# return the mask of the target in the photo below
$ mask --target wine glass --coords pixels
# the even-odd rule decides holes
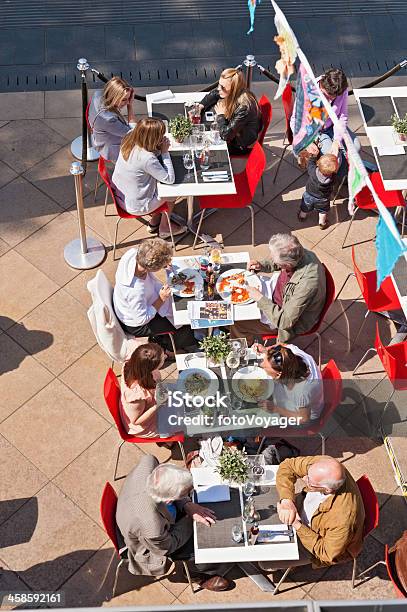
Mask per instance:
[[[233,541],[237,543],[241,542],[243,538],[243,529],[241,524],[234,524],[231,532]]]
[[[242,487],[242,491],[244,495],[248,498],[248,501],[251,500],[253,494],[255,490],[255,485],[253,481],[251,480],[247,480]]]
[[[226,359],[226,364],[228,368],[232,369],[232,370],[237,368],[240,364],[240,360],[239,355],[236,351],[231,351],[228,355]]]
[[[255,360],[254,367],[256,370],[259,366],[259,361],[262,361],[263,358],[262,353],[259,347],[261,343],[260,338],[256,337],[255,336],[253,345],[255,354]]]
[[[191,171],[194,167],[194,162],[193,158],[192,153],[186,151],[183,155],[183,164],[185,168],[188,172],[187,172],[186,177],[188,180],[191,176]]]
[[[205,149],[204,148],[201,152],[199,159],[200,163],[200,166],[203,171],[208,170],[210,166],[210,158],[209,151]]]

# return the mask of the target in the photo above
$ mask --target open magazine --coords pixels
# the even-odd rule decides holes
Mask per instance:
[[[196,329],[214,327],[226,325],[233,325],[234,321],[233,314],[233,305],[229,303],[217,301],[190,301],[188,304],[188,312],[192,329]]]

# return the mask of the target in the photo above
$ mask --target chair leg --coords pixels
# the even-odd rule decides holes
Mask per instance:
[[[367,356],[371,351],[376,352],[376,350],[373,346],[366,351],[354,369],[352,373],[352,375],[355,375],[357,370],[362,364]]]
[[[316,337],[317,335],[318,341],[318,361],[319,369],[321,369],[322,351],[321,340],[321,336],[319,332],[315,332]]]
[[[125,441],[126,440],[122,440],[118,448],[117,456],[116,461],[115,467],[113,480],[116,481],[117,479],[117,470],[120,456],[121,450],[122,447]]]
[[[357,577],[358,579],[365,574],[369,572],[375,568],[380,565],[385,565],[386,567],[386,563],[384,560],[380,560],[378,561],[366,569],[359,573]]]
[[[118,230],[119,224],[121,220],[120,216],[117,220],[116,224],[114,240],[113,251],[113,259],[115,262],[116,256],[115,258],[117,242]]]
[[[184,461],[185,467],[187,467],[185,451],[184,447],[182,442],[178,442],[178,443],[182,457],[183,461]]]
[[[276,172],[273,179],[273,184],[276,182],[277,176],[286,151],[289,145],[288,142],[284,147],[280,158],[278,164]]]
[[[117,565],[115,574],[115,578],[112,593],[112,598],[116,597],[115,596],[119,574],[120,567],[123,565],[124,560],[122,558]]]
[[[335,298],[335,302],[336,301],[338,300],[341,293],[344,289],[348,281],[351,276],[355,276],[355,274],[356,273],[352,272],[348,274],[340,289],[337,294]]]
[[[353,558],[353,566],[352,573],[351,586],[353,590],[355,587],[356,570],[357,570],[356,558]]]
[[[380,419],[379,426],[379,430],[382,431],[383,431],[383,419],[388,406],[390,403],[395,392],[395,391],[394,387],[385,405]]]
[[[197,248],[196,247],[196,244],[198,239],[204,215],[205,210],[203,209],[201,213],[195,237],[193,245],[193,249]]]
[[[104,216],[107,216],[107,212],[108,198],[109,192],[107,188],[106,189],[105,195],[104,208]]]
[[[341,246],[342,250],[345,246],[345,243],[349,233],[356,214],[358,210],[358,207],[356,207],[354,212],[350,220],[345,236]],[[349,246],[351,245],[346,245]]]
[[[347,331],[348,349],[349,353],[351,349],[350,330],[349,320],[345,310],[343,306],[342,302],[340,302],[341,310],[342,308],[342,313],[346,319]],[[336,296],[334,301],[336,302],[339,298],[340,295],[348,281],[351,276],[355,276],[355,272],[350,272],[347,276],[339,291]]]
[[[99,186],[99,175],[97,172],[96,178],[94,192],[94,202],[96,202],[96,198],[97,190]]]
[[[347,176],[346,173],[342,180],[340,184],[332,202],[332,206],[335,205],[336,200],[343,186],[346,179],[347,179]]]
[[[175,356],[177,355],[176,347],[175,342],[173,337],[173,333],[172,335],[171,333],[167,335],[169,336],[171,342],[173,351]]]
[[[190,587],[193,594],[195,594],[195,592],[192,581],[188,565],[186,561],[182,561],[185,573]]]
[[[251,216],[252,235],[252,245],[254,248],[255,244],[255,217],[254,210],[252,205],[248,205],[249,210],[250,208]]]
[[[405,236],[404,235],[405,225],[406,209],[406,206],[404,206],[403,209],[402,224],[401,237]]]
[[[275,588],[272,594],[275,595],[277,594],[281,585],[291,570],[292,568],[290,567],[288,568],[287,568],[283,575],[275,587]]]
[[[176,246],[174,240],[170,218],[168,212],[165,211],[164,213],[167,219],[167,223],[168,222],[171,239],[172,244],[174,251],[176,250]]]
[[[321,454],[323,455],[327,454],[325,452],[325,445],[326,439],[324,435],[320,432],[318,432],[319,437],[320,435],[321,441]]]
[[[262,175],[261,180],[262,196],[264,196],[264,182],[263,177]]]
[[[364,327],[368,317],[370,315],[371,311],[367,310],[362,324],[360,327],[356,336],[351,344],[351,350],[352,350],[356,343]]]

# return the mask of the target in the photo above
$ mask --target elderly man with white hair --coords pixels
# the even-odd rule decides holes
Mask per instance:
[[[193,521],[201,522],[210,527],[216,520],[216,516],[211,510],[192,502],[190,496],[193,486],[191,473],[186,469],[170,464],[159,464],[156,458],[150,455],[145,455],[127,476],[118,499],[116,514],[116,523],[128,551],[128,568],[131,573],[138,575],[161,576],[167,572],[171,564],[171,557],[180,559],[193,558]],[[210,567],[199,567],[199,571],[204,571],[207,575],[199,575],[200,588],[219,591],[229,588],[230,582],[222,576],[214,575],[217,565]]]
[[[358,555],[361,550],[363,541],[363,531],[365,515],[363,501],[355,480],[339,461],[329,456],[309,456],[287,459],[281,463],[277,472],[276,485],[280,500],[277,505],[277,512],[282,523],[292,525],[297,532],[299,547],[299,561],[261,563],[262,569],[273,571],[295,566],[311,564],[315,567],[324,567],[350,560]],[[306,484],[299,496],[295,494],[295,484],[300,478]]]
[[[246,337],[250,346],[254,341],[255,336],[274,333],[278,334],[278,342],[289,342],[299,334],[309,331],[317,322],[325,303],[326,295],[326,282],[325,271],[322,264],[316,255],[303,247],[294,235],[281,233],[271,236],[269,243],[270,259],[263,262],[253,260],[249,262],[248,269],[257,272],[273,272],[280,271],[278,275],[274,275],[268,282],[263,278],[263,292],[251,287],[248,288],[249,295],[256,301],[261,312],[261,318],[257,321],[237,321],[231,328],[231,336],[235,338]]]

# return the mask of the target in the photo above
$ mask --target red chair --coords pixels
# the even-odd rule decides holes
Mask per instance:
[[[177,442],[179,446],[185,465],[186,459],[183,445],[184,439],[184,434],[180,433],[169,437],[151,437],[147,438],[143,437],[138,437],[132,434],[127,433],[123,424],[120,413],[120,398],[121,394],[119,384],[116,376],[111,368],[109,368],[104,383],[104,396],[106,404],[115,422],[119,434],[122,441],[119,446],[114,473],[114,480],[116,480],[118,463],[122,446],[126,442],[135,444],[169,442]]]
[[[293,139],[293,134],[291,129],[290,122],[293,111],[294,105],[294,101],[293,92],[290,84],[287,84],[283,92],[282,97],[282,101],[286,124],[286,129],[283,141],[283,149],[277,168],[276,172],[273,179],[273,183],[277,182],[276,181],[279,170],[288,146],[292,145]]]
[[[120,567],[128,562],[127,553],[126,549],[121,555],[117,537],[116,522],[117,494],[109,482],[107,482],[104,488],[100,504],[100,510],[102,522],[106,532],[115,549],[113,555],[116,553],[120,559],[116,569],[115,577],[112,594],[113,598],[116,592],[119,570]],[[182,561],[185,573],[192,591],[195,595],[195,593],[188,566],[186,560],[177,557],[177,559],[174,558],[173,561]]]
[[[365,512],[365,517],[363,533],[363,539],[365,539],[370,532],[378,526],[379,522],[379,506],[376,494],[369,479],[365,474],[356,481],[362,498]],[[352,588],[355,588],[355,582],[357,567],[357,557],[353,558],[352,584]],[[359,574],[358,579],[377,565],[379,564],[377,562]]]
[[[385,190],[381,176],[379,172],[374,172],[370,174],[370,179],[377,195],[386,208],[401,207],[403,208],[402,224],[401,234],[404,235],[405,220],[406,212],[406,201],[405,201],[401,190]],[[358,210],[377,210],[377,207],[370,190],[366,185],[355,197],[355,209],[350,221],[341,247],[344,248],[346,240],[350,231],[354,219]]]
[[[315,334],[318,339],[318,364],[321,369],[321,337],[319,331],[326,314],[335,299],[335,287],[334,280],[331,274],[327,268],[324,264],[322,264],[325,270],[326,282],[326,298],[324,306],[321,312],[320,317],[318,321],[313,327],[310,331],[298,335],[301,336],[306,336]],[[270,334],[266,334],[262,336],[262,340],[266,342],[269,340],[277,338],[277,335]]]
[[[112,201],[115,206],[118,217],[116,225],[113,249],[113,259],[115,260],[116,247],[119,223],[123,219],[137,219],[142,218],[147,215],[136,215],[128,213],[118,204],[112,187],[112,182],[106,167],[106,161],[103,157],[99,157],[98,168],[99,175],[100,175],[106,185],[108,191],[112,197]],[[164,202],[162,206],[153,211],[156,213],[162,213],[166,215],[170,229],[171,239],[174,250],[176,249],[170,223],[168,203]],[[105,200],[105,214],[106,216],[107,198]]]
[[[254,246],[255,229],[254,212],[252,204],[255,191],[265,168],[266,160],[264,152],[260,144],[257,141],[248,157],[246,166],[244,170],[238,174],[234,175],[234,178],[237,194],[214,196],[204,196],[199,197],[200,208],[202,210],[194,242],[193,248],[195,248],[200,231],[204,215],[205,209],[226,209],[249,208],[251,213],[252,233],[252,245]]]
[[[382,419],[395,391],[402,391],[407,390],[407,343],[406,341],[384,346],[380,338],[378,322],[376,325],[376,332],[375,345],[367,350],[360,361],[357,365],[353,373],[361,366],[368,353],[372,351],[376,352],[391,383],[393,388],[389,397],[384,407],[382,414]]]
[[[353,341],[352,346],[354,345],[363,329],[366,322],[367,318],[371,312],[378,313],[385,311],[397,310],[401,308],[400,302],[395,290],[394,285],[390,277],[385,278],[378,291],[376,290],[377,282],[377,274],[376,270],[366,272],[362,272],[358,267],[356,263],[354,246],[352,246],[352,259],[354,272],[349,273],[337,295],[336,300],[338,300],[349,279],[354,276],[357,281],[367,308],[364,320],[358,331],[357,335]],[[353,372],[353,375],[364,360],[366,353]],[[344,313],[346,318],[346,311]]]

